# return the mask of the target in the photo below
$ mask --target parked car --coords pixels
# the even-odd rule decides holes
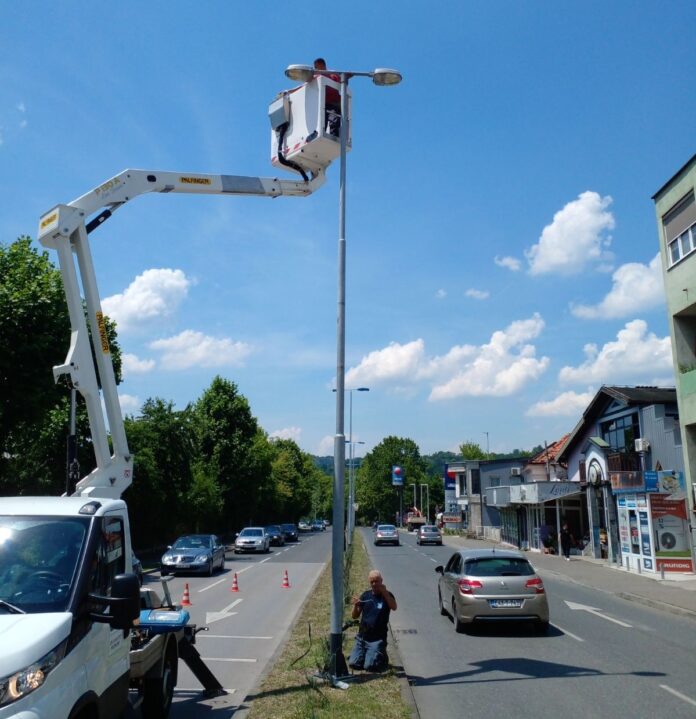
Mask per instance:
[[[137,576],[140,586],[143,586],[144,576],[143,571],[142,564],[138,557],[131,551],[132,565],[133,573]]]
[[[311,524],[313,531],[325,531],[326,528],[322,520],[314,520]]]
[[[234,552],[238,554],[246,552],[257,552],[266,553],[270,551],[270,537],[266,532],[264,527],[245,527],[237,536],[235,542]]]
[[[312,531],[312,527],[308,521],[306,520],[300,520],[298,523],[298,528],[300,532],[307,532]]]
[[[293,524],[289,523],[285,523],[280,525],[281,529],[285,535],[286,541],[290,541],[294,542],[298,541],[298,528]]]
[[[442,546],[443,544],[442,534],[438,527],[434,525],[424,525],[419,527],[417,531],[416,543],[421,546],[430,543]]]
[[[331,520],[325,518],[325,519],[322,520],[324,524],[325,527],[331,526]]]
[[[434,569],[440,575],[438,581],[438,601],[441,615],[451,614],[455,629],[459,633],[474,622],[497,621],[532,621],[538,633],[545,633],[549,626],[549,612],[548,601],[543,582],[527,559],[519,552],[492,549],[460,550],[451,557],[445,566],[440,565]]]
[[[374,545],[389,544],[400,545],[399,535],[395,526],[388,524],[380,524],[376,529],[374,537]]]
[[[266,534],[268,535],[270,540],[270,544],[274,546],[281,546],[285,545],[285,535],[282,531],[279,525],[270,525],[265,528]]]
[[[201,572],[211,577],[216,568],[225,569],[225,547],[216,535],[208,534],[195,534],[180,537],[172,544],[162,556],[160,566],[160,572],[162,576],[182,571],[191,572]]]

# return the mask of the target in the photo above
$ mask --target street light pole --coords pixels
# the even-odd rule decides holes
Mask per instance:
[[[328,669],[334,680],[339,676],[347,674],[347,666],[342,650],[344,512],[345,455],[344,397],[345,391],[345,288],[346,272],[345,268],[346,254],[345,227],[346,183],[346,153],[349,134],[348,125],[348,81],[353,76],[370,76],[376,85],[396,85],[403,79],[398,71],[380,67],[372,72],[354,72],[316,69],[306,65],[290,65],[286,70],[286,76],[294,80],[309,82],[317,75],[329,76],[339,75],[341,102],[339,201],[337,330],[336,399],[336,430],[334,440],[333,532],[332,537],[332,595],[329,650],[330,656]]]

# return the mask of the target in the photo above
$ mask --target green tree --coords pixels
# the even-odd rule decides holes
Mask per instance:
[[[404,476],[403,499],[404,512],[412,503],[409,485],[414,482],[417,486],[427,481],[427,464],[421,456],[417,445],[413,440],[391,436],[385,439],[365,456],[357,474],[356,499],[359,505],[358,514],[360,521],[371,522],[376,520],[393,521],[399,509],[399,496],[396,489],[392,485],[392,467],[396,465],[402,467]]]
[[[257,486],[263,482],[253,456],[253,448],[258,429],[257,419],[252,415],[247,399],[239,393],[236,384],[217,375],[209,387],[195,404],[193,409],[195,421],[196,451],[208,475],[215,478],[221,489],[224,502],[224,515],[230,529],[242,526],[257,513],[260,499]]]
[[[459,452],[463,459],[468,460],[485,459],[488,457],[479,444],[469,440],[467,440],[459,446]]]

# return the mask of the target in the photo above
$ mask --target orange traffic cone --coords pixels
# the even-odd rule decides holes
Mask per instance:
[[[284,572],[284,574],[282,584],[282,588],[290,588],[289,578],[287,568]]]
[[[182,606],[192,606],[192,604],[190,600],[189,587],[188,583],[186,583],[185,586],[183,597],[181,603]]]
[[[229,590],[232,592],[240,592],[238,584],[237,573],[235,572],[233,576],[233,580],[231,589]]]

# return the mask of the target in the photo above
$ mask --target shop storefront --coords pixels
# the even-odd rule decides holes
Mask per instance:
[[[690,527],[684,476],[682,472],[672,471],[648,471],[644,472],[611,472],[610,477],[612,492],[616,497],[622,563],[628,570],[637,572],[672,573],[694,572],[690,541]]]

